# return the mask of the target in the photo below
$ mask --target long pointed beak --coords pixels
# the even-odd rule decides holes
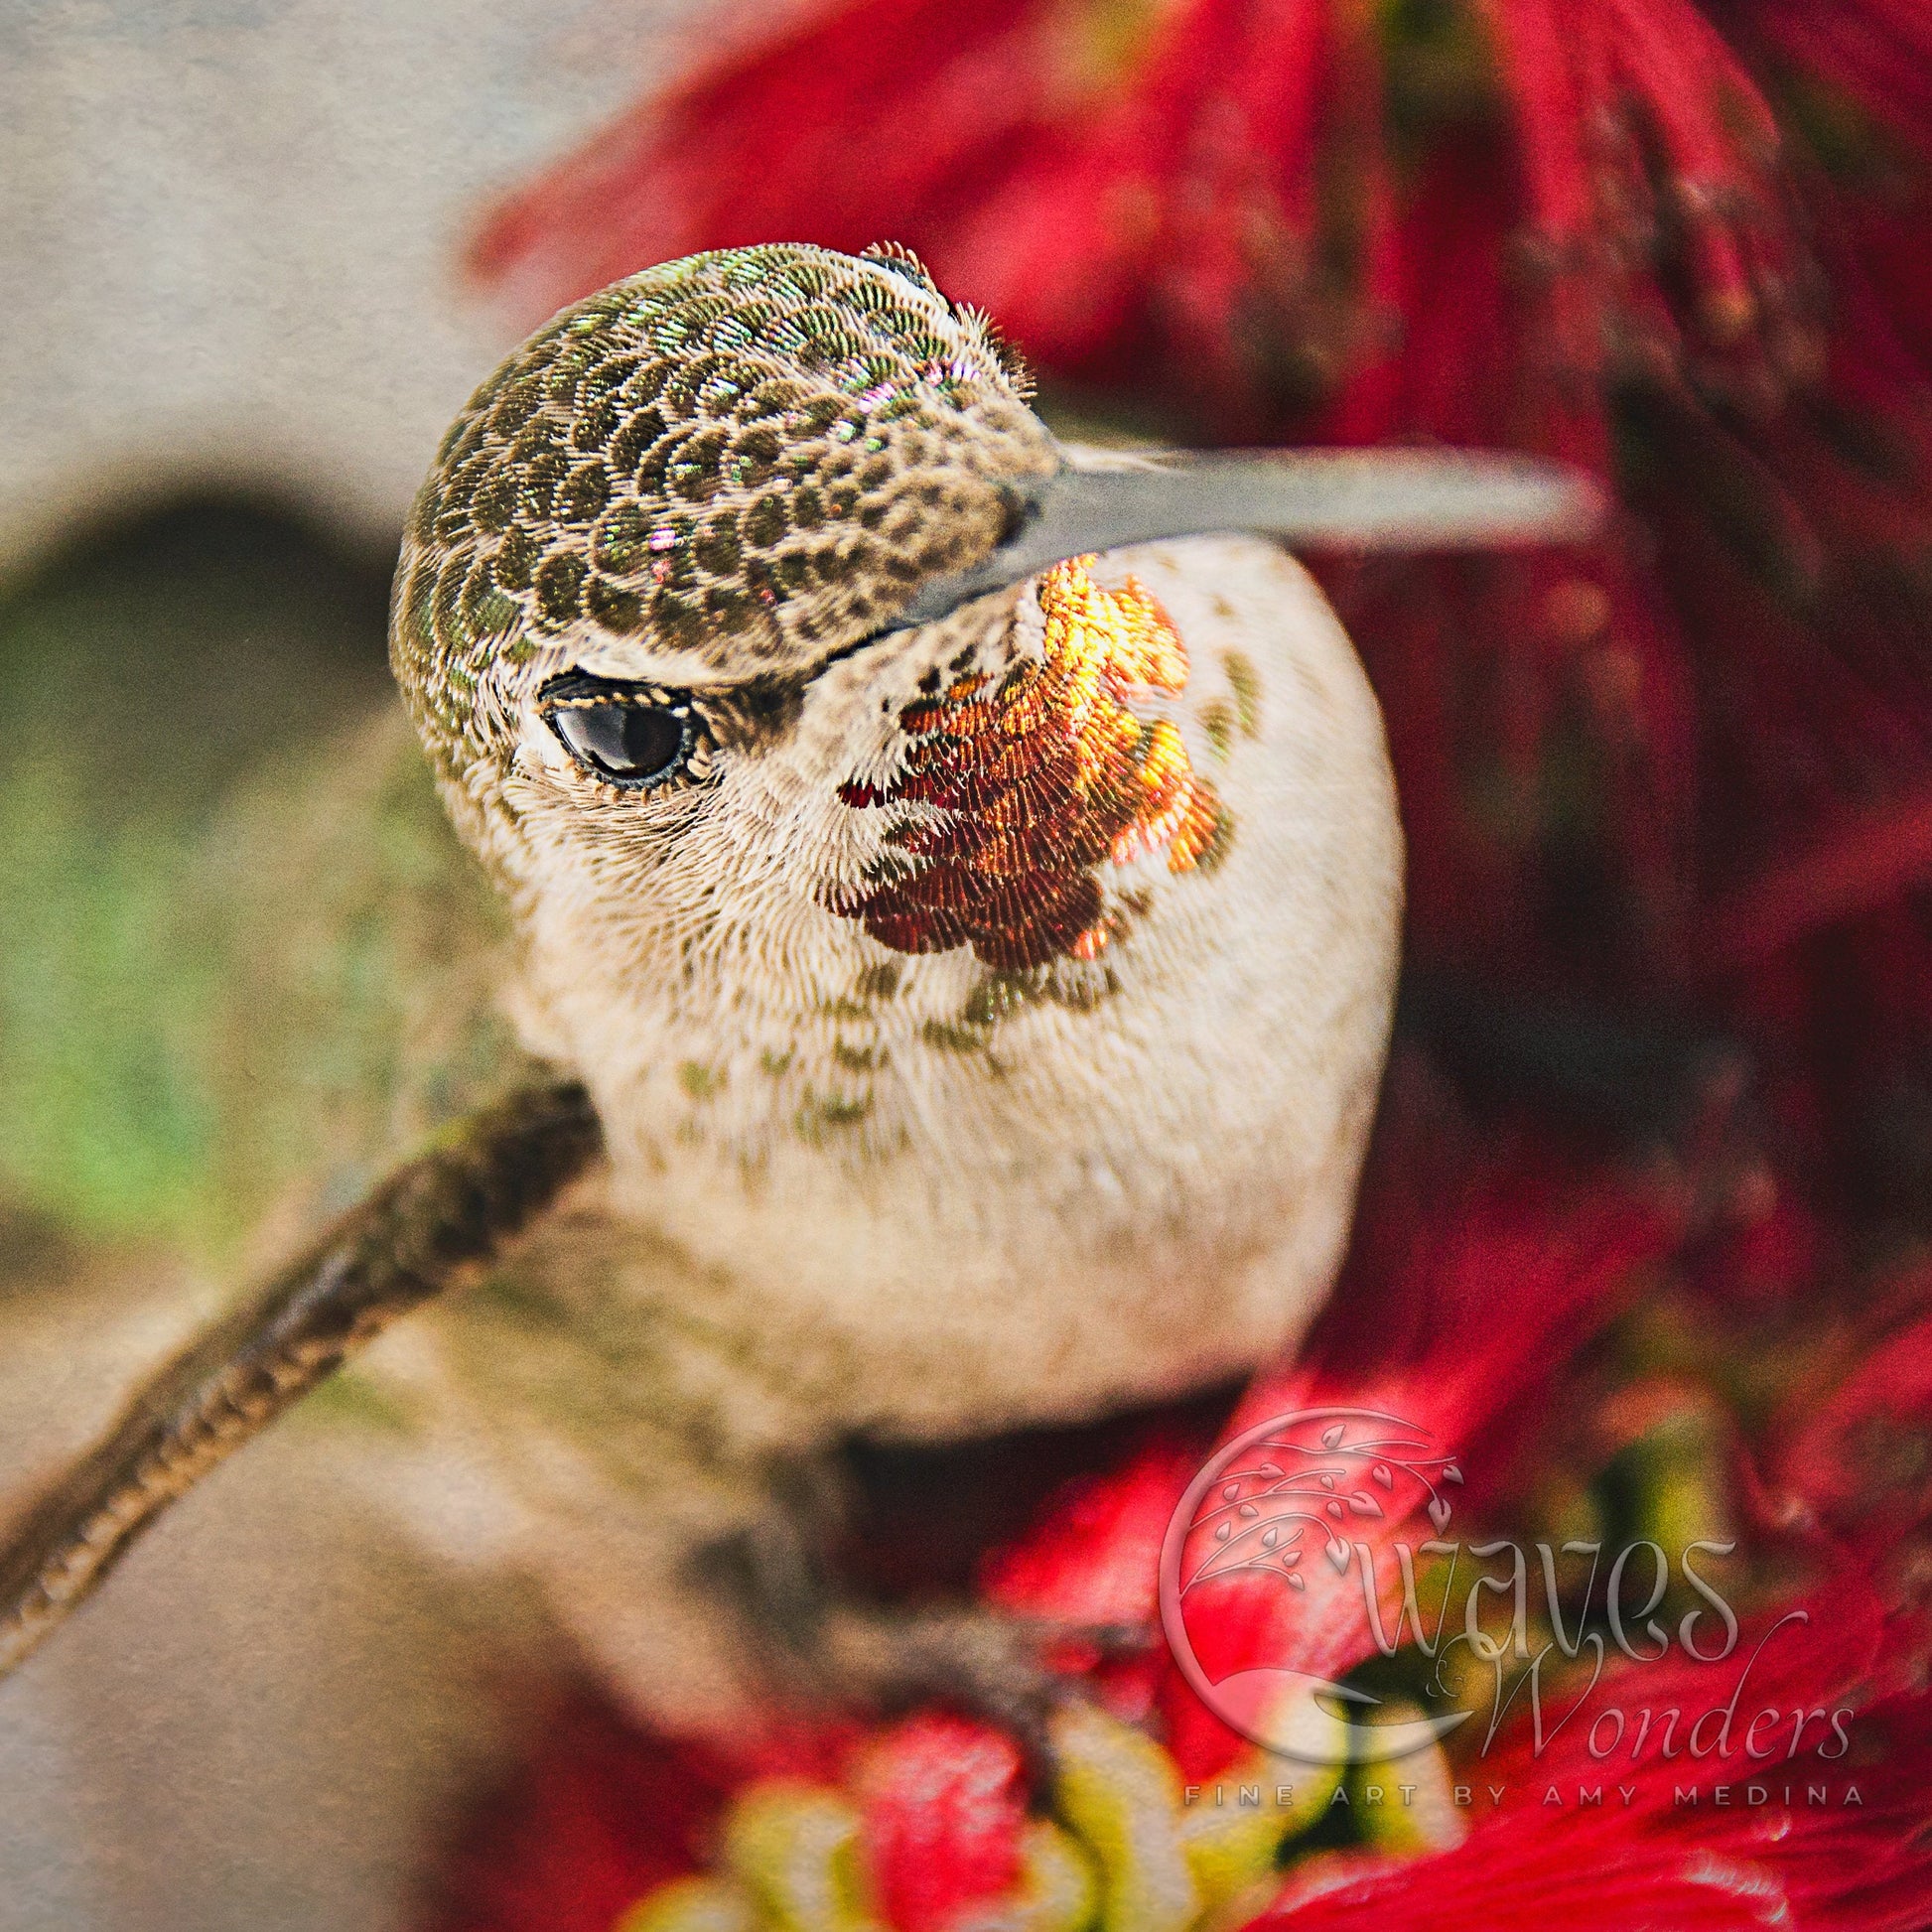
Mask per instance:
[[[1580,541],[1598,528],[1606,507],[1602,492],[1587,477],[1568,467],[1529,457],[1470,452],[1374,449],[1192,453],[1173,452],[1131,457],[1073,457],[1034,494],[1014,535],[975,568],[927,583],[891,627],[901,628],[932,621],[971,600],[1014,584],[1065,558],[1161,539],[1227,531],[1250,531],[1275,536],[1296,547],[1387,551],[1460,550]]]

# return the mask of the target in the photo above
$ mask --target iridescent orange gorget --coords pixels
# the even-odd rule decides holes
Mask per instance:
[[[885,787],[846,784],[841,798],[857,808],[913,802],[942,808],[942,818],[921,817],[891,832],[889,842],[915,865],[833,906],[894,950],[922,954],[969,943],[979,960],[1001,971],[1038,967],[1061,955],[1091,960],[1108,946],[1132,902],[1103,889],[1099,867],[1124,866],[1163,849],[1172,874],[1213,865],[1232,835],[1230,818],[1210,783],[1197,776],[1174,719],[1147,713],[1185,688],[1189,664],[1181,638],[1159,601],[1131,576],[1118,591],[1100,586],[1087,556],[1064,561],[1042,574],[1036,594],[1044,624],[1044,652],[996,680],[983,672],[963,675],[906,707],[899,722],[913,744],[899,774]]]

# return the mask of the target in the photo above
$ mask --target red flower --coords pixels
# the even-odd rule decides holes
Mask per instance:
[[[1541,1398],[1638,1281],[1638,1269],[1667,1251],[1672,1230],[1666,1215],[1612,1188],[1565,1212],[1519,1180],[1416,1226],[1413,1254],[1393,1280],[1345,1279],[1303,1363],[1287,1373],[1264,1377],[1248,1392],[1229,1430],[1235,1435],[1269,1417],[1335,1404],[1392,1414],[1477,1473],[1502,1467],[1543,1417]],[[1360,1565],[1373,1563],[1385,1630],[1398,1628],[1403,1579],[1392,1549],[1423,1509],[1424,1490],[1408,1483],[1383,1498],[1383,1514],[1348,1521],[1344,1540],[1367,1551],[1340,1573],[1327,1562],[1309,1563],[1303,1591],[1286,1591],[1279,1579],[1246,1573],[1217,1584],[1193,1623],[1212,1678],[1242,1666],[1286,1664],[1328,1679],[1338,1678],[1374,1654],[1375,1640],[1364,1612]],[[1241,1743],[1170,1670],[1163,1680],[1162,1708],[1172,1750],[1189,1778],[1210,1777],[1234,1756]]]
[[[639,1748],[638,1738],[594,1694],[547,1721],[540,1747],[466,1823],[461,1841],[448,1851],[439,1873],[430,1921],[441,1932],[607,1932],[623,1909],[658,1883],[693,1868],[701,1852],[702,1835],[730,1782],[726,1768],[687,1751]]]
[[[864,1809],[863,1844],[879,1908],[897,1932],[944,1932],[971,1908],[988,1904],[1011,1886],[1018,1874],[1020,1834],[1026,1809],[1018,1750],[1008,1738],[984,1726],[931,1713],[902,1724],[868,1748],[857,1781]]]
[[[987,306],[1048,368],[1168,391],[1183,379],[1255,434],[1282,404],[1338,373],[1374,369],[1385,409],[1394,398],[1384,346],[1393,312],[1428,304],[1434,326],[1408,336],[1421,354],[1406,416],[1447,434],[1495,387],[1463,381],[1471,352],[1514,381],[1502,330],[1519,307],[1499,259],[1509,221],[1531,236],[1531,315],[1539,331],[1527,374],[1594,378],[1612,357],[1677,366],[1689,352],[1786,359],[1792,242],[1774,170],[1774,117],[1744,68],[1689,0],[1561,8],[1546,0],[1506,0],[1371,29],[1361,10],[1327,0],[1203,0],[1162,12],[1013,0],[964,12],[917,0],[868,0],[810,18],[790,36],[645,104],[502,208],[477,242],[477,265],[561,302],[644,263],[693,248],[795,234],[853,250],[890,232],[921,249],[949,291]],[[1419,133],[1441,137],[1425,160],[1449,172],[1397,204],[1391,151]],[[1664,283],[1653,258],[1658,227],[1678,228],[1689,296]],[[1438,271],[1459,269],[1474,308],[1456,302]],[[1458,433],[1496,438],[1508,425],[1463,418]],[[1502,124],[1501,147],[1466,138],[1487,120]]]
[[[1821,1531],[1869,1556],[1897,1559],[1902,1541],[1932,1526],[1932,1317],[1920,1312],[1889,1337],[1859,1335],[1854,1364],[1833,1389],[1804,1388],[1795,1402],[1770,1484],[1774,1520],[1784,1527]]]
[[[1582,1911],[1592,1924],[1694,1928],[1832,1927],[1851,1932],[1916,1932],[1932,1897],[1932,1848],[1923,1831],[1923,1780],[1932,1770],[1932,1697],[1909,1683],[1924,1667],[1924,1631],[1884,1617],[1868,1594],[1845,1587],[1747,1630],[1725,1666],[1681,1659],[1610,1675],[1604,1702],[1587,1706],[1540,1751],[1520,1725],[1512,1745],[1471,1773],[1474,1829],[1459,1847],[1428,1861],[1315,1863],[1290,1881],[1256,1928],[1355,1926],[1370,1917],[1378,1927],[1528,1926]],[[1621,1709],[1619,1698],[1655,1714],[1682,1713],[1666,1759],[1657,1729],[1636,1753],[1582,1725],[1593,1715]],[[1747,1695],[1725,1729],[1725,1699],[1740,1678]],[[1802,1752],[1791,1738],[1799,1712],[1823,1714],[1807,1721]]]

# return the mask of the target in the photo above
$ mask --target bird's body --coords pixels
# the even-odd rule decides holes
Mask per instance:
[[[863,877],[893,808],[838,803],[839,788],[887,764],[899,714],[936,668],[978,708],[1015,664],[1048,678],[1035,595],[1004,596],[877,647],[818,680],[787,743],[766,750],[750,811],[784,826],[796,857],[722,905],[703,883],[727,867],[735,826],[679,859],[697,888],[680,906],[667,892],[620,929],[593,896],[559,893],[533,916],[515,992],[527,1045],[584,1077],[605,1125],[613,1211],[690,1259],[689,1302],[731,1329],[735,1347],[856,1427],[922,1436],[1083,1412],[1249,1366],[1304,1320],[1341,1243],[1349,1192],[1322,1185],[1355,1168],[1379,1070],[1395,944],[1398,845],[1373,703],[1345,642],[1299,568],[1257,539],[1207,538],[1094,565],[1096,586],[1143,585],[1185,646],[1184,682],[1158,704],[1215,820],[1210,851],[1182,852],[1184,826],[1155,827],[1091,866],[1100,913],[1077,933],[1035,940],[1035,963],[988,962],[997,941],[907,952],[827,898],[822,845],[851,841],[850,876]],[[1011,741],[1018,758],[1046,763],[1050,722]],[[1044,829],[1072,843],[1072,801]]]
[[[1244,1372],[1292,1342],[1319,1304],[1338,1261],[1384,1045],[1396,950],[1400,847],[1376,710],[1348,644],[1305,572],[1261,539],[1207,537],[1106,558],[1077,574],[1104,595],[1136,583],[1173,624],[1186,672],[1159,702],[1218,822],[1218,847],[1176,867],[1173,836],[1132,841],[1091,868],[1118,923],[1095,954],[992,965],[969,943],[918,954],[895,949],[824,898],[823,844],[869,837],[868,807],[840,804],[838,786],[887,762],[886,739],[935,667],[947,688],[1048,665],[1037,591],[1003,595],[843,662],[812,688],[786,738],[764,749],[748,815],[784,829],[778,861],[741,893],[718,894],[739,828],[698,826],[667,890],[602,897],[595,851],[575,891],[550,876],[528,914],[508,996],[527,1048],[582,1075],[604,1121],[609,1161],[494,1288],[451,1302],[390,1343],[375,1365],[501,1499],[503,1547],[547,1579],[557,1610],[656,1716],[737,1715],[747,1685],[732,1625],[691,1582],[694,1557],[732,1535],[763,1536],[793,1490],[783,1474],[848,1440],[950,1441],[1160,1400]],[[1033,730],[1013,742],[1039,759],[1050,750]]]
[[[848,1439],[947,1442],[1168,1398],[1247,1370],[1295,1339],[1336,1269],[1387,1037],[1400,910],[1399,832],[1377,711],[1349,645],[1310,580],[1272,543],[1208,536],[1064,562],[907,628],[892,622],[922,583],[981,564],[1069,459],[1032,414],[984,322],[951,307],[910,259],[773,246],[669,263],[567,310],[483,386],[450,434],[417,507],[398,580],[391,655],[455,822],[504,895],[514,928],[507,998],[525,1048],[589,1089],[607,1161],[496,1286],[449,1303],[389,1352],[399,1394],[500,1504],[503,1545],[634,1700],[661,1718],[741,1720],[762,1691],[743,1625],[705,1585],[708,1551],[791,1549],[800,1473]]]

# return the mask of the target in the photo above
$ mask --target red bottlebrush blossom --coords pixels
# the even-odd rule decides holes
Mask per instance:
[[[1480,1770],[1480,1789],[1507,1789],[1502,1803],[1471,1808],[1477,1827],[1454,1851],[1424,1861],[1311,1863],[1253,1927],[1306,1932],[1372,1921],[1379,1927],[1531,1926],[1580,1909],[1603,1925],[1667,1925],[1697,1932],[1774,1925],[1864,1932],[1915,1932],[1932,1897],[1932,1846],[1923,1834],[1923,1779],[1932,1768],[1932,1697],[1905,1682],[1924,1661],[1924,1632],[1887,1619],[1868,1595],[1850,1587],[1749,1627],[1723,1667],[1676,1659],[1653,1670],[1628,1666],[1604,1679],[1609,1702],[1587,1706],[1539,1752],[1525,1728]],[[1666,1757],[1658,1728],[1633,1755],[1624,1739],[1584,1727],[1592,1714],[1619,1709],[1618,1694],[1655,1715],[1682,1713]],[[1807,1712],[1807,1734],[1833,1754],[1791,1750],[1793,1719]],[[1740,1678],[1749,1698],[1725,1728],[1725,1699]],[[1864,1737],[1883,1738],[1882,1768],[1856,1748]],[[1832,1713],[1842,1713],[1846,1751],[1829,1725]],[[1765,1711],[1776,1721],[1748,1727]]]
[[[1922,1803],[1912,1792],[1932,1764],[1925,1700],[1899,1706],[1910,1743],[1895,1760],[1897,1777],[1855,1808],[1837,1803],[1816,1809],[1777,1802],[1750,1809],[1740,1776],[1733,1810],[1713,1813],[1708,1794],[1696,1810],[1672,1811],[1668,1785],[1662,1803],[1640,1815],[1620,1809],[1522,1813],[1508,1828],[1476,1829],[1462,1852],[1441,1860],[1354,1872],[1311,1869],[1253,1927],[1317,1932],[1371,1922],[1388,1932],[1477,1926],[1508,1932],[1569,1917],[1606,1926],[1667,1926],[1678,1932],[1747,1932],[1776,1925],[1842,1932],[1918,1932],[1932,1878],[1921,1843]],[[1610,1784],[1599,1767],[1590,1767],[1590,1784]]]
[[[1025,1802],[1019,1754],[1011,1740],[983,1726],[942,1715],[926,1715],[899,1725],[868,1748],[857,1781],[863,1807],[863,1844],[879,1907],[891,1925],[902,1932],[945,1932],[966,1912],[995,1900],[1015,1880]]]
[[[1596,377],[1611,354],[1679,360],[1689,350],[1785,360],[1794,248],[1775,172],[1776,122],[1746,70],[1689,0],[1564,8],[1539,0],[1399,10],[1379,27],[1335,0],[1199,0],[1179,7],[1058,6],[1024,0],[959,12],[921,0],[872,0],[818,12],[786,40],[646,104],[501,209],[477,242],[476,263],[556,303],[663,256],[784,233],[854,249],[890,230],[919,248],[949,291],[989,306],[1048,369],[1133,383],[1158,396],[1185,380],[1252,435],[1352,360],[1393,396],[1388,326],[1412,295],[1446,311],[1459,292],[1478,304],[1435,317],[1406,413],[1465,435],[1505,433],[1482,409],[1498,383],[1449,382],[1446,351],[1510,386],[1522,361],[1504,331],[1551,298],[1565,327],[1541,334],[1527,375]],[[1407,142],[1440,132],[1449,193],[1395,189]],[[1688,296],[1666,290],[1649,258],[1660,226],[1681,227]],[[1499,256],[1508,242],[1535,257],[1513,290]],[[1311,317],[1351,315],[1331,340],[1310,340]],[[1504,138],[1488,146],[1471,131],[1493,118]]]
[[[1921,1312],[1890,1336],[1878,1338],[1834,1389],[1807,1392],[1773,1471],[1774,1506],[1779,1520],[1790,1527],[1816,1530],[1878,1555],[1932,1518],[1932,1321]]]
[[[692,1868],[701,1851],[700,1832],[715,1814],[730,1774],[722,1764],[701,1762],[694,1753],[640,1750],[636,1735],[595,1697],[588,1695],[546,1724],[542,1747],[472,1817],[439,1872],[430,1923],[457,1932],[608,1932],[621,1911],[651,1887]]]

